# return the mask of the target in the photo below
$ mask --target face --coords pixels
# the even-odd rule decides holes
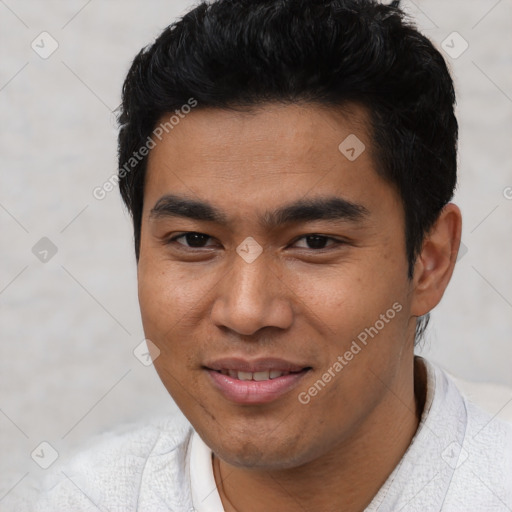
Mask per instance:
[[[161,351],[153,363],[165,387],[199,434],[220,458],[237,467],[288,468],[311,462],[358,435],[383,403],[387,393],[412,360],[414,324],[411,320],[412,285],[407,276],[403,207],[395,190],[376,173],[364,109],[354,106],[343,112],[312,105],[266,105],[245,113],[209,109],[192,111],[150,151],[147,168],[138,270],[139,298],[145,334]]]

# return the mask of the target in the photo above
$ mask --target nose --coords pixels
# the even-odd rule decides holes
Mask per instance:
[[[234,256],[234,262],[232,267],[218,284],[216,298],[211,312],[212,320],[217,326],[225,327],[241,335],[249,336],[264,327],[277,327],[283,329],[289,328],[293,320],[293,311],[291,299],[291,291],[278,271],[275,265],[271,264],[265,254],[261,254],[256,260],[249,263],[237,255]]]

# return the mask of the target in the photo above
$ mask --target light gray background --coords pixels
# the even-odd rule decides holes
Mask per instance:
[[[93,188],[105,182],[116,170],[116,124],[112,111],[120,102],[121,83],[135,54],[192,4],[184,0],[129,1],[125,0],[58,1],[0,0],[0,154],[1,164],[0,211],[0,321],[1,343],[0,372],[0,510],[3,496],[26,493],[30,480],[44,473],[29,456],[41,441],[47,441],[63,456],[104,429],[176,409],[151,366],[145,367],[132,353],[144,338],[139,317],[131,226],[116,189],[100,202],[92,196]],[[512,187],[511,157],[512,113],[512,2],[508,0],[455,1],[427,0],[403,4],[422,30],[439,46],[455,30],[470,44],[457,60],[445,54],[456,81],[460,130],[460,179],[455,201],[464,212],[463,241],[468,251],[459,260],[448,290],[433,316],[423,354],[457,376],[474,381],[490,381],[512,386]],[[30,46],[43,30],[49,32],[60,46],[48,59],[42,59]],[[45,263],[38,260],[31,249],[44,236],[55,244],[59,252]]]

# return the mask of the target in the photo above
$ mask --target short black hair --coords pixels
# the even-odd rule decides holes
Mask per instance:
[[[414,263],[427,233],[453,195],[456,184],[458,126],[454,112],[455,96],[452,79],[442,56],[429,40],[419,32],[395,1],[388,5],[372,0],[215,0],[210,2],[202,2],[163,31],[154,43],[142,49],[135,58],[124,82],[119,115],[118,159],[120,192],[133,220],[136,259],[139,260],[141,220],[147,157],[140,157],[138,151],[145,145],[163,115],[179,111],[193,99],[199,109],[251,109],[272,101],[285,104],[306,102],[334,108],[353,103],[363,105],[369,113],[373,148],[378,173],[396,188],[401,198],[405,215],[405,238],[408,263],[408,277],[412,279]],[[430,317],[426,315],[417,323],[416,340],[423,334]]]

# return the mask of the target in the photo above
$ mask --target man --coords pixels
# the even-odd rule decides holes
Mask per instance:
[[[218,511],[421,511],[472,512],[512,510],[512,427],[469,403],[440,368],[413,354],[432,309],[439,303],[453,272],[461,236],[461,213],[451,200],[456,182],[457,127],[453,84],[443,58],[430,42],[406,21],[397,4],[387,6],[368,0],[221,0],[197,6],[136,57],[124,83],[119,136],[120,192],[133,218],[141,313],[145,332],[158,375],[183,414],[114,438],[75,457],[62,480],[41,497],[37,510]]]

